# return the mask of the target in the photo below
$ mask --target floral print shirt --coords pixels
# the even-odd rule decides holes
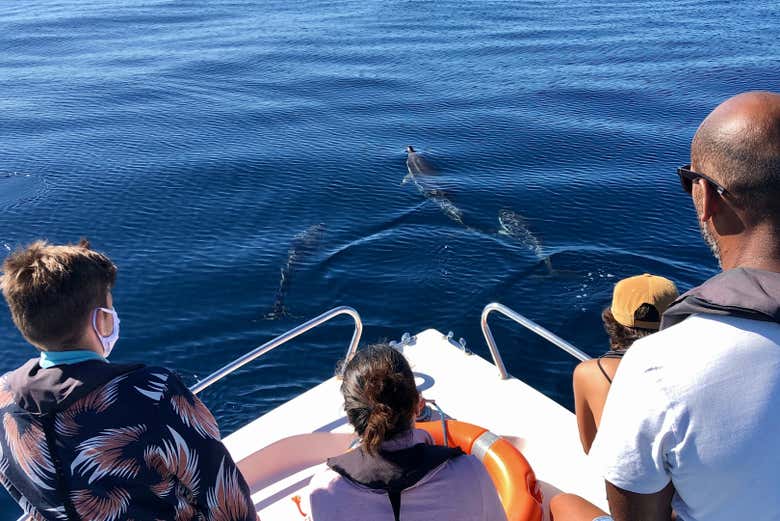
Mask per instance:
[[[81,521],[157,520],[252,521],[257,519],[247,484],[222,443],[216,421],[204,404],[169,370],[143,366],[124,366],[93,361],[41,369],[36,358],[15,371],[0,377],[0,481],[31,519]]]

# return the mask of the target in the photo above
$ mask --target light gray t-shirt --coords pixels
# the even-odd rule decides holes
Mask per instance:
[[[672,481],[676,490],[672,505],[682,521],[780,520],[780,324],[739,318],[694,315],[681,323],[636,342],[621,362],[608,396],[600,426],[591,454],[602,468],[605,479],[619,488],[638,493],[656,493]]]

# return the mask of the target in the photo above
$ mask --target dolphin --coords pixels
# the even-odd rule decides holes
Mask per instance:
[[[411,145],[406,146],[407,158],[406,163],[409,175],[424,175],[435,174],[434,170]]]
[[[280,269],[280,279],[279,286],[276,292],[273,306],[270,312],[266,314],[265,318],[270,319],[276,319],[289,315],[288,311],[285,305],[285,301],[291,282],[293,271],[300,262],[312,254],[319,244],[326,226],[322,223],[309,226],[306,230],[299,233],[294,237],[288,250],[288,254],[286,262]]]
[[[529,229],[523,216],[511,210],[501,209],[498,215],[499,229],[497,233],[511,237],[527,247],[537,258],[544,263],[551,274],[553,270],[549,256],[545,255],[543,248],[539,239]]]
[[[445,192],[433,184],[430,177],[436,172],[420,155],[410,144],[406,149],[407,155],[406,164],[408,173],[403,179],[402,184],[412,182],[424,197],[433,201],[437,204],[445,215],[453,221],[463,225],[463,212],[450,200]]]

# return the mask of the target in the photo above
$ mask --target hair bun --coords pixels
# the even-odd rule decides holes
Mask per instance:
[[[347,364],[341,389],[345,400],[345,409],[348,419],[362,439],[363,445],[370,453],[377,453],[382,442],[410,428],[414,417],[419,397],[411,368],[401,353],[385,344],[371,346],[359,351],[351,361]]]

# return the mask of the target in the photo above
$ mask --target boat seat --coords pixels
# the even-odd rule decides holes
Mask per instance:
[[[341,454],[348,450],[357,437],[352,433],[315,432],[286,437],[254,452],[236,463],[248,483],[257,512],[263,512],[268,519],[301,519],[300,503],[311,478],[325,466],[325,461],[330,457]]]

